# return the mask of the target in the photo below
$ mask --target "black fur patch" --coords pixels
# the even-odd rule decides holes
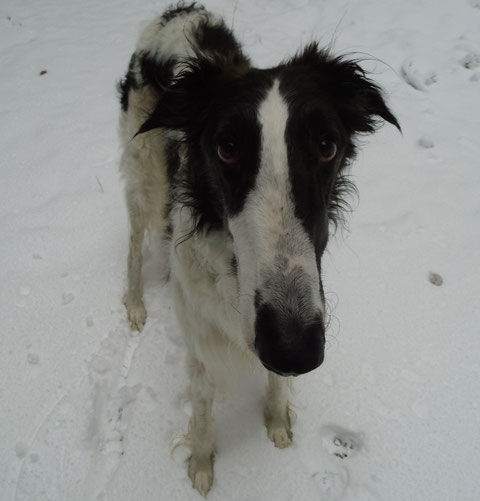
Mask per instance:
[[[148,53],[144,52],[134,53],[131,58],[128,70],[124,79],[119,82],[118,87],[120,94],[121,107],[123,111],[127,111],[129,102],[129,94],[131,89],[138,89],[146,85],[149,85],[156,89],[159,93],[163,93],[168,87],[172,80],[175,61],[171,59],[165,62],[157,60]]]
[[[143,86],[144,85],[150,85],[159,91],[164,92],[170,84],[173,77],[173,70],[175,62],[175,59],[170,59],[165,62],[159,61],[147,53],[142,53],[138,56]]]
[[[230,63],[234,69],[237,66],[242,66],[246,68],[249,64],[249,59],[243,53],[239,44],[236,40],[231,30],[227,28],[224,23],[213,25],[207,22],[200,24],[199,29],[196,34],[196,41],[201,52],[212,54],[222,57]]]
[[[234,275],[238,275],[238,263],[237,259],[235,255],[233,255],[231,259],[231,268],[232,272]]]
[[[179,1],[175,7],[171,7],[162,15],[162,19],[166,22],[168,22],[174,18],[180,15],[184,14],[188,14],[194,11],[200,11],[205,10],[203,5],[201,5],[196,2],[190,4],[186,4],[182,1]]]
[[[174,167],[169,166],[169,172],[174,185],[182,185],[176,192],[177,201],[191,208],[196,219],[196,230],[207,227],[222,227],[226,221],[226,217],[240,211],[248,191],[252,188],[258,168],[258,159],[260,151],[260,127],[256,114],[258,106],[271,82],[271,76],[265,71],[249,71],[248,59],[243,55],[230,30],[224,24],[212,26],[206,22],[200,24],[194,37],[200,48],[197,57],[181,65],[182,69],[167,88],[166,84],[171,79],[174,61],[170,61],[163,67],[159,68],[155,60],[141,59],[142,74],[144,81],[154,85],[163,92],[154,111],[140,129],[139,134],[158,127],[183,131],[187,157],[187,165],[180,178],[175,176],[178,164]],[[239,165],[229,166],[222,163],[217,154],[217,142],[227,139],[234,142],[242,153]]]
[[[319,271],[321,257],[328,241],[328,220],[336,225],[341,217],[344,209],[349,207],[347,197],[355,188],[349,180],[345,170],[355,156],[355,134],[373,132],[379,123],[378,118],[386,120],[399,128],[399,124],[386,105],[379,88],[368,79],[363,71],[355,62],[330,57],[326,52],[319,51],[316,45],[312,43],[305,51],[282,66],[280,74],[280,91],[288,105],[289,115],[286,131],[286,139],[291,182],[296,215],[301,221],[315,246]],[[337,156],[329,162],[321,162],[320,142],[324,139],[335,142],[337,146]]]
[[[127,111],[129,102],[129,93],[131,89],[138,89],[138,84],[135,79],[134,71],[134,67],[136,63],[137,58],[136,54],[133,54],[130,60],[129,66],[125,78],[118,83],[117,88],[120,94],[121,109],[124,111]]]

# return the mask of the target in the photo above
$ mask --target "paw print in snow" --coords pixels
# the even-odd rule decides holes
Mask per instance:
[[[320,433],[322,438],[322,442],[325,449],[331,454],[339,458],[343,459],[351,457],[361,449],[363,445],[363,435],[337,426],[330,425],[322,428]]]
[[[480,54],[479,54],[475,52],[469,52],[463,57],[462,61],[461,61],[464,68],[471,70],[475,70],[479,68],[480,66]]]
[[[353,442],[349,438],[344,439],[338,436],[333,439],[333,443],[336,449],[334,455],[342,459],[346,458],[351,455],[355,447]]]
[[[427,92],[428,87],[436,83],[438,78],[436,70],[423,63],[419,58],[413,56],[408,58],[402,63],[401,74],[404,80],[411,86],[417,90]]]

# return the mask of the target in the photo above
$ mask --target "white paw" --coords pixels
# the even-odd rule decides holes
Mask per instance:
[[[213,456],[202,458],[197,458],[191,455],[189,462],[188,474],[192,482],[192,487],[196,489],[203,497],[206,497],[211,488],[213,481]]]
[[[124,301],[125,307],[126,305],[128,319],[133,330],[141,332],[144,326],[146,320],[147,314],[142,299],[133,299],[126,297]]]
[[[268,436],[277,448],[286,448],[291,444],[292,440],[292,433],[289,427],[278,425],[277,426],[267,425]]]

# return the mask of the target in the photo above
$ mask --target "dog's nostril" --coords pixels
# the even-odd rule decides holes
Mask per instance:
[[[260,360],[266,368],[280,375],[286,376],[304,374],[318,367],[324,361],[324,326],[320,315],[315,316],[313,320],[307,322],[296,316],[283,314],[268,304],[263,304],[257,310],[257,317],[255,327],[255,349]]]

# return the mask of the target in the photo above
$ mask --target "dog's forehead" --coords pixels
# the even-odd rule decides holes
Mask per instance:
[[[331,104],[322,89],[312,69],[287,65],[261,70],[253,68],[245,74],[231,82],[224,88],[224,94],[217,96],[223,103],[223,111],[228,114],[237,114],[241,115],[249,114],[253,118],[252,113],[260,121],[269,122],[268,115],[273,117],[282,112],[286,117],[300,115],[308,115],[313,109],[328,113],[331,109]]]
[[[286,122],[288,118],[288,106],[283,95],[280,93],[280,81],[278,77],[272,80],[271,84],[265,94],[264,98],[260,104],[258,114],[264,135],[271,129],[273,133],[278,132],[282,129],[284,130]]]
[[[311,110],[316,108],[323,109],[331,107],[322,99],[322,93],[318,85],[314,74],[310,69],[286,65],[281,65],[268,69],[259,69],[253,68],[241,76],[227,82],[220,90],[216,97],[217,104],[220,115],[228,120],[237,116],[268,121],[268,115],[275,116],[283,109],[288,116],[307,113]]]

